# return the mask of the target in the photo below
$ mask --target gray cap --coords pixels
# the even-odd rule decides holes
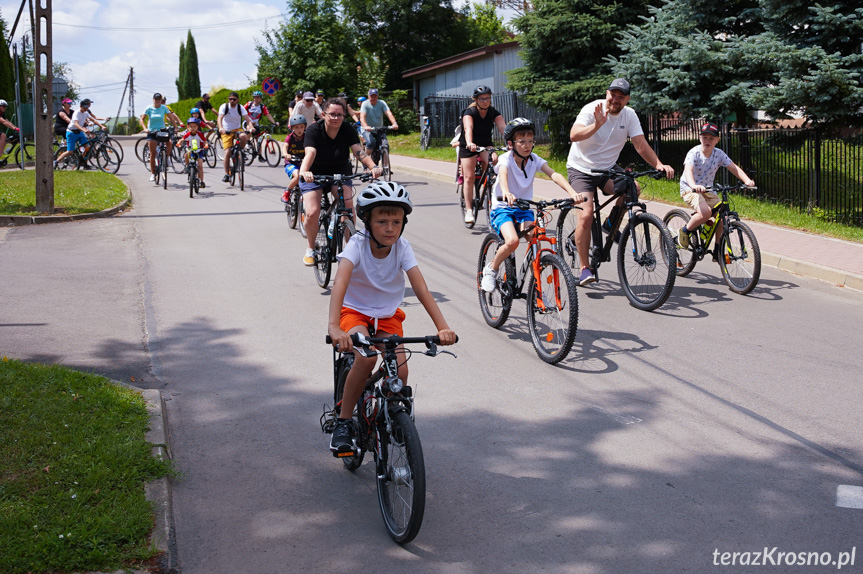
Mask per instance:
[[[630,85],[627,80],[622,78],[618,78],[613,81],[609,87],[609,91],[614,90],[621,91],[625,95],[630,95]]]
[[[308,91],[303,94],[303,98],[306,100],[312,100],[316,97],[315,96],[311,91]]]

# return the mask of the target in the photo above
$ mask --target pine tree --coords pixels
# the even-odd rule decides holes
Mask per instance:
[[[0,14],[0,98],[10,102],[14,99],[14,68],[13,61],[9,52],[9,47],[6,40],[6,23]]]
[[[195,42],[190,30],[189,29],[185,49],[185,63],[183,72],[184,74],[183,82],[185,91],[185,98],[195,98],[201,96],[201,89],[199,73],[198,59]]]
[[[181,42],[179,53],[179,73],[178,78],[174,81],[177,88],[178,96],[178,100],[182,100],[188,97],[185,92],[185,73],[186,51],[184,43]]]

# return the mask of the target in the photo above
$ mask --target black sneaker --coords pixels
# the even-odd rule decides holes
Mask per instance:
[[[332,435],[330,449],[336,457],[349,455],[353,453],[353,426],[351,420],[337,419]]]
[[[222,182],[227,183],[229,182],[230,178],[231,177],[227,174],[225,174],[222,179]]]

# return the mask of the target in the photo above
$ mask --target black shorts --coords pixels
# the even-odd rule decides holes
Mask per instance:
[[[599,188],[604,194],[608,195],[604,190],[606,184],[611,178],[607,176],[590,175],[572,168],[567,168],[568,180],[570,184],[577,193],[594,193]],[[618,194],[626,192],[626,179],[622,176],[614,177],[614,193]],[[623,169],[618,166],[614,166],[612,170],[618,172],[623,172]]]
[[[462,159],[478,156],[484,151],[486,146],[479,146],[477,143],[477,151],[471,151],[465,147],[459,147],[458,150],[459,158]]]

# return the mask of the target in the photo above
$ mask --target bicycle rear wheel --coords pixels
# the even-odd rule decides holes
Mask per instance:
[[[99,168],[103,171],[114,174],[118,171],[121,161],[120,155],[116,148],[113,145],[106,143],[100,145],[99,149],[95,151],[96,155],[96,162]]]
[[[511,258],[507,258],[499,270],[497,280],[497,288],[491,293],[484,292],[480,285],[484,268],[491,265],[497,251],[500,247],[500,239],[496,234],[490,233],[485,238],[481,246],[478,262],[477,281],[477,286],[480,308],[484,319],[488,325],[496,329],[501,327],[507,319],[511,310],[513,296],[512,289],[516,277],[515,266]]]
[[[263,150],[264,156],[267,163],[270,167],[278,167],[282,157],[281,147],[277,141],[269,137],[265,138],[265,144]]]
[[[579,211],[575,208],[563,208],[559,214],[556,226],[557,232],[557,244],[558,254],[565,263],[571,268],[579,272],[582,266],[590,266],[590,261],[582,263],[578,254],[575,237],[578,221]]]
[[[618,249],[618,272],[621,285],[632,306],[645,311],[655,310],[666,301],[672,290],[676,276],[676,254],[670,234],[659,218],[654,214],[639,212],[634,215],[623,231]]]
[[[232,187],[234,187],[236,183],[239,161],[238,152],[234,151],[236,152],[232,152],[230,162],[230,176],[229,180]]]
[[[749,293],[756,285],[760,277],[761,265],[761,257],[759,245],[753,232],[745,223],[738,221],[732,221],[724,231],[720,244],[720,249],[717,257],[723,278],[733,292],[744,295]]]
[[[198,193],[198,187],[197,166],[190,166],[188,177],[189,179],[189,194],[190,198],[194,198],[194,195]]]
[[[170,156],[172,157],[170,162],[174,173],[179,174],[183,172],[185,167],[184,160],[184,153],[176,143],[172,148]]]
[[[288,214],[288,221],[291,229],[295,229],[299,220],[301,197],[298,187],[289,192],[289,200],[285,207]]]
[[[163,189],[167,189],[167,179],[168,171],[169,155],[166,148],[163,148],[160,154],[160,162],[162,173],[162,181]]]
[[[380,165],[383,170],[383,178],[387,181],[391,181],[391,172],[390,157],[389,152],[386,148],[381,151],[381,160]]]
[[[382,454],[377,474],[377,490],[379,503],[386,528],[391,538],[399,544],[406,544],[415,538],[421,527],[424,511],[426,490],[424,460],[421,443],[413,421],[405,410],[397,410],[391,413],[391,433],[387,433],[385,425],[379,423],[378,430]]]
[[[242,158],[246,166],[251,166],[254,161],[255,157],[258,156],[256,146],[251,138],[250,138],[243,150],[244,154]]]
[[[135,146],[135,154],[138,160],[143,163],[148,164],[148,156],[146,159],[144,155],[144,150],[149,150],[149,146],[148,141],[146,137],[142,137],[137,140]]]
[[[209,149],[205,150],[205,154],[204,161],[205,164],[212,169],[216,167],[216,155],[214,147],[214,143]]]
[[[154,164],[155,170],[154,177],[154,181],[157,186],[160,184],[161,180],[162,170],[161,159],[161,155],[157,149],[157,153]]]
[[[677,276],[682,277],[686,276],[693,270],[698,259],[694,257],[692,246],[685,248],[681,247],[677,240],[679,230],[687,225],[690,219],[690,215],[681,209],[675,209],[668,212],[665,216],[663,220],[670,234],[677,255],[676,272]],[[691,241],[695,241],[694,235],[697,231],[693,233]]]
[[[307,232],[305,227],[305,223],[307,218],[302,197],[300,197],[299,202],[299,210],[300,214],[299,219],[299,229],[302,237],[305,238],[307,237]]]
[[[578,313],[576,282],[571,270],[561,258],[549,253],[541,256],[539,284],[532,274],[527,289],[527,317],[531,338],[538,356],[547,363],[555,364],[565,358],[571,349],[577,329]]]
[[[334,236],[334,245],[336,246],[335,255],[340,254],[344,249],[352,236],[356,234],[356,230],[354,224],[349,218],[341,223],[341,225],[335,230],[336,236]]]
[[[242,157],[243,155],[243,160],[238,163],[238,177],[241,191],[244,191],[244,174],[246,165],[245,160],[245,156],[241,153]]]
[[[484,194],[482,200],[482,208],[485,212],[487,226],[491,229],[491,203],[492,185],[489,177],[486,181],[484,188]]]
[[[122,163],[124,160],[124,149],[121,143],[113,138],[107,137],[104,143],[111,145],[117,152],[119,159],[119,163]]]
[[[317,235],[315,241],[315,272],[317,283],[321,288],[326,289],[328,286],[331,274],[330,240],[327,235],[327,231],[329,223],[329,217],[325,217],[320,220]]]
[[[142,164],[147,172],[150,173],[150,151],[149,146],[145,146],[142,151]]]
[[[368,427],[362,419],[363,407],[363,397],[361,397],[353,412],[354,431],[357,449],[355,456],[341,457],[345,468],[352,472],[361,466],[364,457],[365,449],[365,443],[364,439],[367,432]],[[339,361],[336,389],[334,399],[335,402],[334,409],[335,416],[338,418],[340,414],[342,398],[346,379],[351,367],[351,362],[348,358],[343,356]]]

